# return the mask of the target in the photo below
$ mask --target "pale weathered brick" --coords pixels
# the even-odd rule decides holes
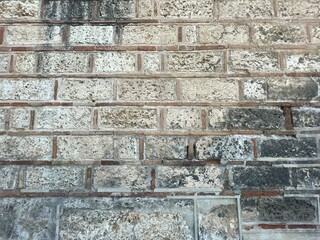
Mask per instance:
[[[128,25],[123,28],[122,41],[123,44],[134,45],[158,45],[177,44],[177,27],[170,25],[142,25],[134,26]]]
[[[16,166],[5,166],[0,168],[0,189],[3,190],[11,190],[16,189],[18,188],[19,176],[20,167]]]
[[[245,50],[239,51],[240,50],[236,50],[234,51],[230,51],[229,54],[229,64],[228,62],[229,71],[234,72],[255,72],[259,71],[264,72],[277,71],[279,70],[278,61],[278,53],[274,52],[249,51]]]
[[[25,130],[29,129],[30,123],[30,109],[18,108],[16,109],[11,109],[10,124],[10,128],[12,128],[18,130]]]
[[[0,136],[0,159],[9,160],[51,160],[52,143],[52,139],[48,137],[30,136],[22,137],[18,137]]]
[[[235,101],[239,100],[239,85],[237,79],[184,79],[180,80],[182,99],[186,101]]]
[[[167,70],[174,72],[223,72],[223,52],[217,51],[212,51],[210,52],[196,52],[188,53],[190,52],[176,53],[167,53],[166,57],[167,63]]]
[[[122,80],[118,80],[118,91],[117,89],[118,96],[117,96],[119,100],[130,101],[166,101],[175,100],[175,80],[171,79],[154,79],[138,80],[134,79],[128,80],[124,80],[120,79]]]
[[[293,124],[294,127],[304,128],[305,127],[320,127],[320,109],[314,108],[303,108],[299,109],[294,109],[292,110]]]
[[[146,72],[155,73],[153,72],[158,72],[160,71],[161,59],[161,55],[158,53],[146,53],[143,55],[142,66],[142,70]]]
[[[64,100],[77,101],[93,101],[91,102],[100,101],[109,101],[113,99],[113,81],[108,79],[61,79],[59,86],[58,99]]]
[[[320,55],[315,52],[314,53],[294,54],[288,55],[286,58],[286,65],[288,70],[293,71],[315,71],[315,72],[319,71],[320,65]]]
[[[70,167],[54,166],[47,166],[43,167],[27,167],[26,172],[25,189],[29,191],[35,190],[36,191],[78,191],[84,190],[85,186],[85,172],[86,172],[84,167],[74,166]]]
[[[5,34],[5,43],[9,45],[27,45],[48,44],[62,44],[62,32],[60,26],[51,26],[29,25],[16,25],[14,26],[7,26]]]
[[[91,109],[81,107],[73,108],[63,108],[41,108],[36,110],[36,117],[35,128],[38,129],[89,129],[91,126],[92,115],[91,114]]]
[[[8,54],[0,54],[0,73],[7,73],[9,71],[10,55]]]
[[[39,18],[41,1],[39,0],[27,0],[29,1],[23,0],[5,0],[0,2],[0,19],[22,19],[20,18],[26,19],[30,19]]]
[[[159,137],[151,136],[146,138],[145,148],[146,152],[145,154],[147,160],[155,160],[159,159],[168,160],[182,160],[187,158],[187,154],[188,140],[186,137]]]
[[[273,2],[270,0],[218,0],[219,13],[218,17],[221,19],[240,19],[238,18],[247,19],[262,19],[271,18],[273,15]]]
[[[38,79],[17,79],[11,80],[0,80],[0,98],[4,100],[28,100],[32,101],[36,100],[43,101],[53,100],[54,96],[54,80]]]
[[[113,128],[120,129],[157,129],[157,109],[131,108],[103,108],[99,110],[99,128],[115,129]]]
[[[282,18],[294,19],[309,18],[313,18],[318,19],[320,15],[320,1],[318,0],[303,0],[297,1],[279,0],[278,3],[278,8],[279,16]]]
[[[213,44],[245,44],[249,43],[249,27],[244,25],[235,25],[229,24],[227,25],[201,25],[198,27],[199,31],[199,43],[204,44],[210,43]]]
[[[134,18],[136,14],[136,9],[135,4],[136,6],[136,0],[101,0],[99,11],[99,17],[103,19],[127,19]]]
[[[120,160],[138,160],[139,158],[138,142],[138,138],[134,136],[119,136],[114,138],[114,150],[116,157]]]
[[[305,44],[307,41],[307,37],[304,25],[282,24],[259,24],[253,26],[253,42],[256,44]]]
[[[196,130],[201,128],[202,121],[201,120],[201,109],[191,108],[192,109],[182,108],[171,108],[167,110],[166,109],[165,127],[166,129],[179,130],[189,130],[193,129]]]
[[[104,166],[102,167],[98,167],[94,168],[94,179],[93,188],[98,191],[108,192],[119,191],[137,191],[146,190],[150,188],[150,172],[151,172],[148,168],[141,166]]]
[[[113,140],[112,136],[62,136],[57,138],[57,156],[58,160],[73,161],[89,160],[93,160],[112,159],[113,157]]]
[[[120,52],[106,52],[104,53],[97,53],[95,56],[95,64],[94,71],[99,73],[100,72],[123,72],[127,73],[130,72],[134,72],[136,69],[136,54],[134,53]]]
[[[84,73],[88,72],[89,64],[89,53],[69,52],[52,52],[48,53],[44,53],[43,56],[43,72],[46,73]]]
[[[185,189],[191,189],[194,191],[206,189],[211,190],[219,191],[223,187],[222,182],[222,176],[223,172],[219,167],[211,165],[212,166],[200,167],[158,167],[156,171],[157,171],[157,184],[156,188],[165,188],[182,190]]]
[[[37,69],[38,55],[34,53],[23,53],[21,54],[15,54],[14,57],[14,72],[21,73],[35,73]]]
[[[113,43],[114,27],[112,26],[71,26],[70,29],[70,39],[69,41],[71,45],[77,45],[81,44],[90,45],[112,45]]]
[[[214,6],[212,1],[210,0],[196,0],[198,1],[192,0],[193,1],[187,0],[160,0],[159,3],[159,16],[163,17],[164,18],[174,18],[185,19],[192,18],[190,19],[205,18],[212,18],[213,16],[213,10]]]

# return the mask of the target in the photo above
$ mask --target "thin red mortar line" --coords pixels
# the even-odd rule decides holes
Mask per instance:
[[[92,16],[94,21],[97,21],[98,19],[99,9],[100,5],[100,1],[95,1],[94,4],[93,10],[93,14]],[[92,21],[91,19],[90,23]]]
[[[317,225],[313,224],[290,224],[286,227],[288,227],[288,229],[316,229],[317,227]]]
[[[0,27],[0,45],[2,45],[4,41],[4,36],[5,28],[4,27]]]
[[[32,130],[34,129],[35,123],[35,110],[31,110],[30,113],[30,118],[29,129]]]
[[[294,128],[293,126],[292,111],[291,107],[283,107],[283,112],[285,119],[285,126],[287,130],[293,130]]]
[[[43,55],[41,54],[37,54],[37,65],[36,69],[37,73],[41,73],[42,71],[43,59]]]
[[[144,160],[144,156],[145,146],[144,147],[145,143],[145,138],[144,136],[140,136],[139,141],[139,160]]]
[[[143,65],[142,60],[142,55],[141,54],[137,54],[137,71],[141,72],[142,70],[142,63]]]
[[[89,59],[88,70],[89,73],[93,73],[94,71],[95,60],[95,56],[93,53],[89,55]]]
[[[45,13],[46,7],[45,9],[46,3],[45,5],[45,0],[41,0],[40,5],[41,3],[40,8],[40,16],[43,20],[45,17]]]
[[[163,54],[161,54],[160,66],[160,70],[163,71],[165,71],[166,70],[165,65],[165,55]]]
[[[207,128],[207,111],[205,110],[201,110],[201,126],[202,130],[206,130]]]
[[[228,60],[229,62],[228,55],[228,51],[224,51],[223,54],[223,71],[226,72],[228,71]]]
[[[93,171],[92,167],[88,167],[86,171],[86,189],[88,190],[92,190],[93,180]]]
[[[182,26],[179,26],[178,29],[178,41],[179,43],[183,42],[183,30]]]
[[[24,188],[25,186],[25,170],[24,168],[20,168],[18,178],[18,189]]]
[[[5,122],[4,126],[5,130],[9,130],[10,128],[10,123],[11,113],[11,109],[6,109],[5,112]]]
[[[153,13],[155,17],[158,16],[158,4],[157,0],[154,0]]]
[[[70,31],[70,26],[68,25],[66,25],[62,27],[62,42],[65,46],[66,45],[69,43]]]
[[[52,159],[56,159],[57,157],[57,152],[58,144],[57,137],[54,137],[52,141]]]
[[[273,0],[273,7],[274,13],[274,17],[278,17],[278,0]]]
[[[99,120],[98,114],[99,116],[98,110],[94,110],[93,113],[93,122],[92,120],[93,124],[93,128],[95,129],[98,129],[98,118]]]
[[[8,70],[9,73],[13,73],[14,71],[14,59],[15,61],[14,56],[15,55],[11,55],[10,58],[9,66],[7,66]]]
[[[258,224],[258,228],[259,227],[263,229],[284,229],[286,228],[284,224]]]
[[[55,80],[53,92],[54,92],[54,100],[57,100],[58,92],[59,84],[58,80]]]
[[[238,80],[239,92],[239,99],[240,101],[244,101],[245,97],[244,96],[244,82],[242,78],[239,82]]]
[[[195,152],[196,154],[195,149],[196,151],[195,146],[195,141],[194,139],[189,137],[188,140],[187,156],[188,159],[191,160],[195,158]]]
[[[180,100],[182,100],[182,94],[181,81],[179,80],[176,81],[175,91],[176,95],[176,99],[179,101]]]
[[[154,191],[156,187],[156,169],[154,168],[152,169],[151,170],[151,176],[150,187],[151,191]]]
[[[159,120],[159,128],[160,130],[164,130],[165,129],[165,125],[166,113],[165,109],[160,109]]]
[[[320,134],[320,130],[304,130],[306,131],[301,131],[300,134]]]
[[[253,146],[253,152],[254,160],[257,160],[258,159],[258,155],[257,142],[256,138],[254,138],[253,140],[252,138]]]
[[[307,40],[310,44],[312,41],[312,30],[310,25],[309,24],[305,26],[305,28],[307,36]]]
[[[246,190],[242,191],[241,196],[243,198],[261,197],[266,197],[279,196],[283,196],[284,194],[284,192],[280,190],[271,190],[255,191],[244,191]]]
[[[285,71],[286,67],[286,63],[285,54],[282,52],[280,52],[278,58],[279,56],[279,67],[281,71]]]

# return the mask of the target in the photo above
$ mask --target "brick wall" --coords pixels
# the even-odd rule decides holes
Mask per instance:
[[[266,239],[315,240],[320,237],[320,108],[319,98],[320,68],[320,0],[314,0],[20,0],[0,0],[0,233],[1,239],[191,239],[262,240]]]

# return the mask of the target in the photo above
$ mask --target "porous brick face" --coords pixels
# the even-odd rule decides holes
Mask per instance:
[[[239,240],[318,240],[320,235],[320,94],[320,51],[320,0],[35,0],[0,0],[0,239],[112,239]]]

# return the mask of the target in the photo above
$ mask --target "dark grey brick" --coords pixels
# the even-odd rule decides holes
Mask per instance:
[[[124,19],[131,18],[135,17],[135,0],[102,0],[100,4],[100,18],[109,19]]]
[[[292,170],[292,178],[294,187],[307,188],[311,188],[320,187],[320,167],[314,168],[296,168]]]

